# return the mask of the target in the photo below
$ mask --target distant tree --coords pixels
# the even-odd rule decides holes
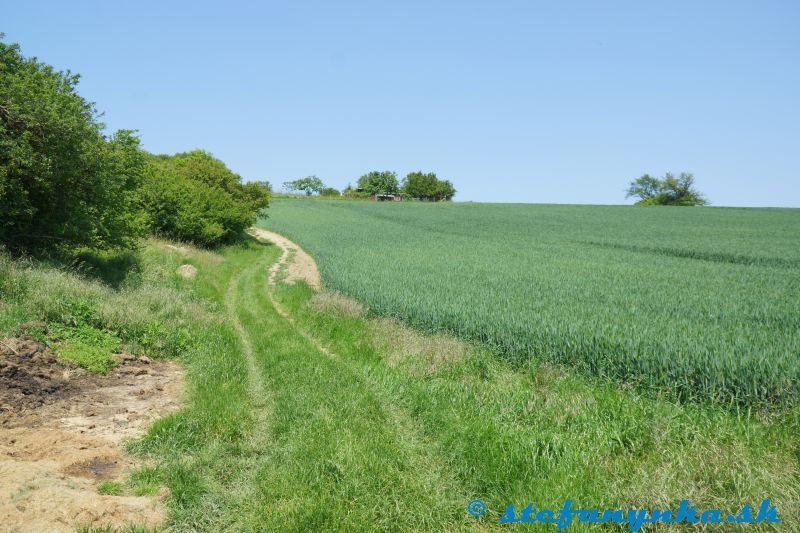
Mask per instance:
[[[438,186],[439,182],[435,173],[425,173],[418,171],[409,173],[405,178],[403,182],[403,189],[405,194],[413,198],[426,199],[434,199],[438,192]]]
[[[626,197],[638,197],[637,205],[659,205],[690,206],[705,205],[709,202],[701,193],[693,188],[694,178],[692,174],[683,172],[677,177],[668,172],[661,180],[646,174],[631,182],[627,191]]]
[[[291,181],[288,181],[283,184],[285,189],[292,191],[304,192],[306,196],[310,196],[315,193],[319,194],[324,187],[324,183],[317,176],[313,175]]]
[[[626,198],[633,197],[638,197],[640,202],[647,200],[654,197],[661,192],[662,183],[660,179],[653,177],[648,174],[645,174],[631,182],[627,191]]]
[[[451,200],[455,194],[456,190],[453,185],[449,180],[439,180],[437,188],[437,200]]]
[[[358,188],[362,189],[370,194],[396,194],[399,190],[399,184],[395,173],[391,171],[373,171],[360,177],[358,181]]]
[[[434,201],[439,200],[449,200],[456,192],[451,182],[446,180],[439,180],[434,173],[425,173],[419,171],[409,173],[403,181],[403,189],[406,195],[415,198]]]
[[[341,192],[338,190],[334,188],[330,187],[325,187],[320,191],[320,195],[324,197],[336,197],[341,196]]]

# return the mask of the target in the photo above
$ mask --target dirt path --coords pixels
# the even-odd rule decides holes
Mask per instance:
[[[251,232],[255,237],[272,242],[282,249],[281,255],[277,261],[271,265],[269,272],[267,294],[275,310],[286,320],[291,324],[296,331],[322,353],[329,357],[337,357],[330,350],[302,329],[298,327],[293,318],[283,306],[275,297],[271,288],[275,286],[278,281],[279,274],[284,273],[285,277],[283,281],[290,284],[299,281],[304,281],[315,290],[319,291],[321,287],[321,277],[317,266],[313,258],[304,251],[295,243],[279,234],[258,228],[251,228]]]
[[[251,228],[250,233],[260,239],[272,242],[282,249],[282,254],[278,262],[273,265],[273,270],[270,271],[270,283],[275,284],[278,272],[283,271],[286,276],[283,281],[290,284],[299,281],[304,281],[315,290],[321,290],[321,277],[317,266],[313,258],[298,245],[281,235],[270,231],[258,228]]]
[[[134,465],[132,459],[124,454],[121,445],[123,440],[141,435],[153,420],[177,409],[183,382],[183,370],[175,363],[120,356],[119,366],[107,376],[90,375],[56,359],[44,345],[29,339],[4,339],[0,347],[0,504],[0,531],[26,532],[73,532],[82,527],[121,527],[127,524],[158,526],[166,517],[162,503],[163,496],[103,496],[98,494],[98,487],[103,481],[121,480]]]

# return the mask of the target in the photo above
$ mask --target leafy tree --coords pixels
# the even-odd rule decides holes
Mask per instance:
[[[706,205],[708,201],[700,192],[694,189],[694,178],[692,174],[683,172],[677,177],[668,172],[661,180],[646,174],[631,182],[627,191],[626,197],[638,197],[637,205],[663,205],[686,206]]]
[[[300,191],[305,192],[306,196],[310,196],[315,193],[319,194],[324,187],[323,181],[316,176],[314,175],[291,181],[284,182],[284,188],[291,191]]]
[[[404,192],[411,197],[416,198],[434,201],[439,200],[449,200],[456,192],[451,182],[446,180],[439,180],[434,173],[424,173],[419,171],[409,173],[404,180],[403,185]]]
[[[437,189],[436,200],[451,200],[455,194],[456,190],[453,185],[449,180],[440,180],[437,185]]]
[[[241,178],[208,152],[197,150],[172,156],[151,156],[140,196],[140,204],[147,213],[151,232],[208,246],[234,240],[255,222],[259,212],[269,204],[270,188],[267,183],[255,182],[241,184]]]
[[[341,196],[341,192],[338,190],[334,188],[330,187],[326,187],[321,190],[320,195],[324,197],[337,197]]]
[[[438,185],[439,181],[434,173],[424,173],[420,171],[409,173],[404,180],[403,185],[404,192],[410,197],[424,199],[434,199],[438,192]]]
[[[138,139],[132,130],[123,130],[106,139],[94,105],[77,94],[78,75],[59,71],[36,59],[23,56],[18,45],[0,42],[0,241],[15,249],[73,248],[80,246],[111,248],[132,246],[145,227],[141,212],[136,209],[135,198],[145,165]]]
[[[360,177],[358,181],[358,188],[362,189],[370,194],[396,194],[399,190],[399,184],[395,172],[389,171],[373,171]]]

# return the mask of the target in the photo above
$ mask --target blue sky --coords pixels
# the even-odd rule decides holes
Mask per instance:
[[[110,129],[137,128],[148,151],[170,153],[201,147],[212,152],[246,179],[268,179],[275,184],[311,173],[340,188],[372,169],[433,171],[455,183],[461,200],[552,203],[623,203],[626,183],[640,174],[690,171],[715,205],[800,207],[800,1],[681,1],[369,2],[47,2],[11,0],[0,9],[0,32],[30,55],[82,75],[80,93],[96,103]]]

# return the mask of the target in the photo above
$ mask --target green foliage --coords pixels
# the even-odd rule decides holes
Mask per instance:
[[[403,185],[403,190],[405,194],[413,198],[433,201],[450,200],[456,192],[451,182],[446,180],[439,180],[434,173],[425,173],[419,171],[409,173],[404,180]]]
[[[313,175],[291,181],[284,182],[284,186],[285,190],[302,192],[309,196],[316,193],[319,194],[324,189],[324,185],[321,179]]]
[[[73,257],[75,250],[90,251],[114,248],[134,248],[137,239],[148,231],[206,245],[232,241],[254,222],[260,210],[269,205],[271,190],[268,183],[254,182],[245,184],[220,161],[205,152],[195,151],[173,156],[150,156],[140,149],[139,139],[132,130],[121,130],[106,139],[94,105],[77,94],[78,76],[68,72],[59,72],[33,58],[25,58],[17,45],[0,44],[0,206],[0,241],[13,250],[54,251]]]
[[[121,345],[121,340],[117,335],[93,326],[99,322],[95,305],[87,298],[65,298],[60,302],[61,306],[58,321],[52,321],[47,327],[47,331],[43,338],[56,352],[59,356],[75,363],[79,366],[95,373],[105,374],[116,365],[111,355],[119,350]]]
[[[251,204],[252,208],[258,212],[263,209],[268,207],[272,193],[272,185],[267,181],[251,181],[243,184],[242,189],[243,197]]]
[[[338,197],[342,194],[339,190],[332,187],[325,187],[320,191],[320,195],[324,197]]]
[[[638,197],[637,205],[657,205],[690,206],[705,205],[709,203],[702,194],[693,188],[694,178],[691,173],[682,173],[677,177],[668,172],[662,180],[646,174],[631,182],[626,197]]]
[[[197,150],[172,156],[150,156],[139,198],[141,208],[147,213],[151,232],[206,246],[232,241],[242,235],[245,229],[252,225],[261,209],[268,206],[271,194],[269,184],[257,182],[242,184],[240,176],[229,170],[223,162],[204,151]]]
[[[94,106],[77,93],[78,76],[69,72],[58,72],[48,65],[22,55],[19,46],[0,42],[0,206],[0,241],[12,248],[33,250],[80,245],[102,248],[131,246],[144,229],[143,219],[135,204],[135,191],[140,182],[144,163],[138,139],[131,130],[121,130],[109,138],[104,137]]]
[[[296,240],[317,258],[327,286],[358,299],[375,313],[392,316],[429,331],[444,331],[485,344],[513,358],[537,358],[556,362],[683,401],[715,401],[730,405],[793,404],[800,396],[800,235],[798,210],[750,209],[684,209],[667,207],[653,211],[624,206],[560,206],[408,203],[390,210],[369,202],[332,203],[280,202],[265,225]]]
[[[394,194],[399,192],[399,185],[395,172],[389,171],[372,171],[360,177],[358,181],[358,188],[363,190],[369,194]]]
[[[111,355],[119,350],[121,341],[117,336],[83,323],[74,326],[70,326],[56,323],[49,326],[48,335],[52,341],[52,346],[58,355],[75,363],[79,366],[95,373],[105,374],[116,365]]]

